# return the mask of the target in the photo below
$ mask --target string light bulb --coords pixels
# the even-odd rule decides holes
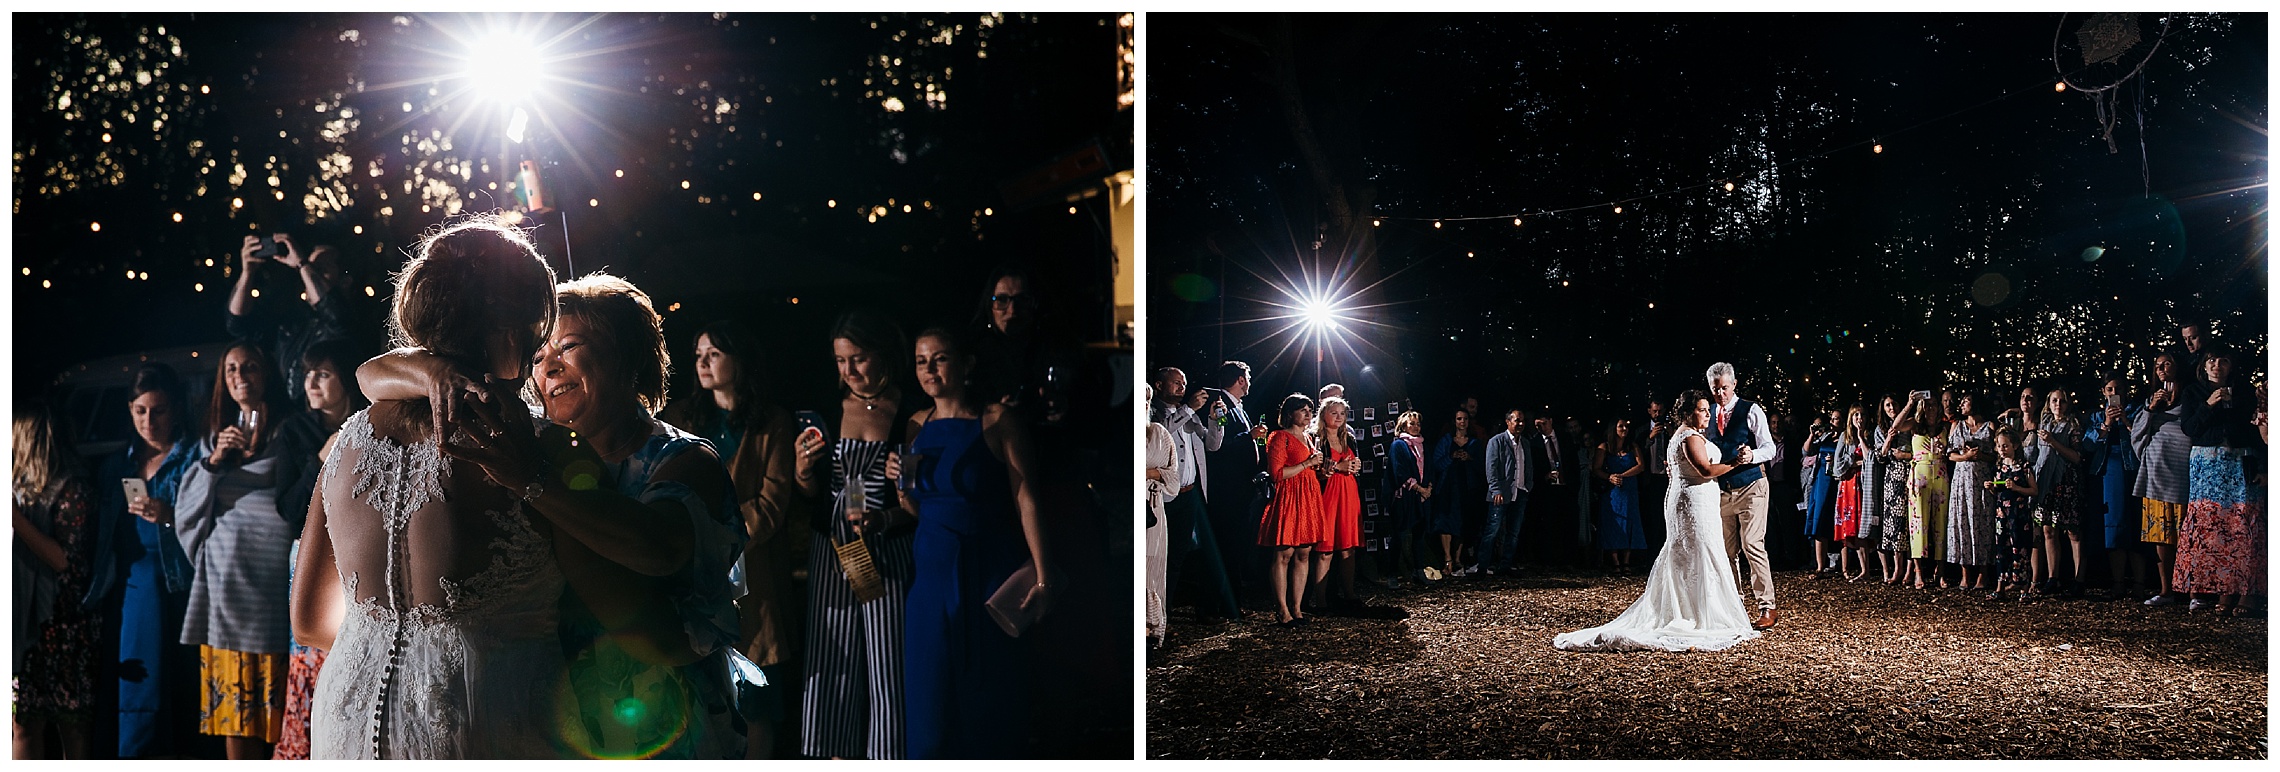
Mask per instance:
[[[2066,85],[2064,81],[2061,81],[2054,84],[2054,92],[2064,92],[2066,89]]]
[[[180,223],[184,220],[180,212],[175,212],[171,214],[171,220],[176,223]]]
[[[1382,227],[1382,220],[1377,219],[1373,219],[1372,222],[1373,227]]]
[[[1734,183],[1730,181],[1724,183],[1724,189],[1729,192],[1733,191],[1735,187]]]
[[[1874,141],[1872,148],[1872,152],[1876,154],[1880,154],[1884,151],[1880,141]]]
[[[1613,207],[1613,214],[1619,214],[1623,213],[1623,207],[1619,205]]]
[[[1513,218],[1513,224],[1516,228],[1522,226],[1522,219],[1517,217]]]
[[[1441,229],[1444,225],[1439,221],[1435,221],[1433,227],[1437,229]]]

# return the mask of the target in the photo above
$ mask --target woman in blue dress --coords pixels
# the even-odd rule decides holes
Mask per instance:
[[[1598,503],[1597,541],[1601,549],[1607,552],[1606,560],[1614,571],[1626,571],[1632,568],[1633,551],[1647,549],[1644,525],[1646,514],[1641,511],[1637,478],[1645,470],[1640,460],[1642,452],[1633,434],[1633,422],[1629,419],[1620,419],[1610,423],[1603,441],[1594,450],[1593,461],[1594,478],[1611,486]]]
[[[1435,445],[1428,462],[1428,473],[1433,480],[1428,533],[1439,538],[1441,567],[1447,576],[1460,576],[1457,558],[1460,552],[1458,538],[1463,533],[1465,503],[1483,498],[1474,480],[1485,479],[1485,446],[1471,434],[1471,414],[1461,408],[1454,412],[1448,432]]]
[[[195,442],[188,438],[184,383],[169,365],[155,363],[138,370],[130,387],[128,405],[136,435],[127,448],[106,457],[94,482],[101,498],[90,588],[82,606],[88,610],[117,608],[108,618],[118,619],[118,758],[187,755],[196,737],[199,664],[193,649],[175,644],[186,609],[192,569],[173,529],[173,503],[185,472],[195,461]],[[119,480],[142,479],[147,496],[129,501]]]
[[[2155,589],[2148,578],[2147,545],[2140,541],[2138,500],[2131,495],[2138,465],[2130,429],[2144,405],[2127,403],[2128,384],[2118,377],[2109,377],[2102,383],[2102,404],[2080,418],[2085,427],[2084,442],[2088,458],[2084,463],[2083,509],[2086,513],[2103,511],[2103,538],[2110,575],[2109,593],[2118,597],[2138,588]]]
[[[1806,507],[1802,534],[1814,543],[1814,574],[1816,578],[1836,573],[1830,562],[1831,550],[1834,545],[1834,518],[1837,488],[1833,473],[1841,429],[1832,411],[1830,415],[1817,419],[1808,432],[1801,456],[1803,460],[1802,481]]]
[[[976,362],[971,346],[944,328],[928,328],[915,338],[914,358],[919,386],[935,403],[911,418],[911,464],[904,470],[899,452],[889,464],[905,506],[920,522],[912,545],[917,566],[907,604],[905,661],[907,750],[913,759],[1021,757],[1027,740],[1029,668],[1018,632],[1045,611],[1059,575],[1047,554],[1034,483],[1030,440],[1015,413],[967,386]],[[1012,607],[991,607],[991,599],[1005,587]],[[1025,586],[1006,588],[1018,573]]]

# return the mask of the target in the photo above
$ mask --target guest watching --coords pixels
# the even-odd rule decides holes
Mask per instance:
[[[1633,555],[1647,547],[1643,521],[1648,516],[1642,509],[1636,479],[1645,471],[1640,459],[1644,453],[1633,434],[1634,426],[1630,418],[1620,418],[1611,422],[1602,441],[1595,446],[1591,464],[1594,477],[1608,484],[1608,489],[1598,502],[1598,546],[1606,552],[1606,561],[1611,571],[1624,572],[1633,569]]]
[[[1267,422],[1249,413],[1243,404],[1252,387],[1251,369],[1246,363],[1230,360],[1221,364],[1212,378],[1217,386],[1208,397],[1216,402],[1209,409],[1223,430],[1221,445],[1205,453],[1207,478],[1220,482],[1216,494],[1205,503],[1224,572],[1232,593],[1239,603],[1253,603],[1261,593],[1262,554],[1248,534],[1256,533],[1264,502],[1258,499],[1255,486],[1262,464],[1260,443],[1251,438],[1264,439]]]
[[[1350,407],[1343,398],[1333,397],[1324,400],[1312,432],[1316,449],[1326,460],[1320,471],[1324,478],[1320,537],[1313,547],[1308,595],[1326,607],[1356,608],[1362,604],[1355,586],[1353,554],[1362,544],[1361,522],[1362,508],[1357,478],[1361,468],[1360,456],[1347,430]],[[1334,557],[1338,571],[1338,598],[1332,599],[1324,593],[1326,580],[1333,566]]]
[[[915,457],[912,469],[900,468],[900,454],[890,454],[889,476],[897,480],[902,506],[919,520],[912,547],[916,562],[905,625],[908,750],[914,759],[998,759],[1022,756],[1029,730],[1025,647],[993,621],[989,608],[993,594],[1011,591],[1020,614],[1046,614],[1061,574],[1046,546],[1045,526],[1034,481],[1036,468],[1027,427],[1010,406],[981,400],[967,385],[977,363],[972,346],[944,327],[925,329],[914,340],[916,382],[934,404],[910,418],[905,436]]]
[[[1198,617],[1209,614],[1228,620],[1240,619],[1241,614],[1221,562],[1217,539],[1205,505],[1211,494],[1206,453],[1223,447],[1225,428],[1214,419],[1197,413],[1208,408],[1209,395],[1201,388],[1190,392],[1184,371],[1168,367],[1157,370],[1151,384],[1155,392],[1154,421],[1164,424],[1173,436],[1180,478],[1180,495],[1166,503],[1171,527],[1171,541],[1166,590],[1176,597],[1185,568],[1192,565],[1199,571],[1204,595],[1196,602]],[[1236,534],[1229,534],[1227,538],[1242,538]]]
[[[1950,481],[1948,506],[1947,551],[1950,561],[1961,566],[1961,583],[1966,589],[1989,590],[1991,583],[1983,573],[1994,561],[1995,517],[1993,497],[1984,482],[1992,478],[1994,455],[1992,440],[1995,425],[1987,419],[1977,394],[1965,393],[1958,400],[1957,413],[1961,419],[1950,427],[1946,457],[1953,464]]]
[[[2080,417],[2086,428],[2083,496],[2085,512],[2103,512],[2102,529],[2102,539],[2109,575],[2108,595],[2119,597],[2147,584],[2145,545],[2139,540],[2139,504],[2129,495],[2138,463],[2128,430],[2143,406],[2127,403],[2127,383],[2116,375],[2101,381],[2102,403]]]
[[[44,409],[19,407],[13,419],[13,564],[12,755],[14,759],[89,758],[88,724],[97,701],[93,676],[97,642],[104,621],[100,612],[83,607],[92,576],[87,550],[97,527],[93,499],[68,439]],[[44,734],[53,725],[61,747],[47,747]]]
[[[2251,612],[2245,597],[2263,595],[2267,578],[2263,456],[2253,420],[2258,408],[2240,393],[2231,352],[2221,349],[2204,350],[2199,376],[2204,397],[2187,402],[2183,429],[2192,442],[2190,498],[2180,525],[2176,571],[2178,588],[2193,596],[2190,612],[2209,608],[2209,597],[2214,596],[2213,612],[2219,616],[2248,616]]]
[[[1516,408],[1507,411],[1504,417],[1505,430],[1488,440],[1485,472],[1489,511],[1481,543],[1481,563],[1485,576],[1508,574],[1514,570],[1518,547],[1518,537],[1524,523],[1528,497],[1535,484],[1535,464],[1532,455],[1540,453],[1535,442],[1523,435],[1525,412]]]
[[[2044,538],[2043,564],[2048,583],[2042,592],[2078,595],[2082,592],[2082,525],[2078,505],[2083,424],[2073,413],[2070,391],[2062,387],[2054,387],[2047,393],[2044,412],[2038,417],[2035,443],[2041,450],[2036,460],[2037,498],[2034,519]],[[2070,560],[2066,570],[2072,579],[2061,581],[2059,565],[2061,534]]]
[[[1470,572],[1460,569],[1457,559],[1460,555],[1458,541],[1464,531],[1464,506],[1480,499],[1475,479],[1483,476],[1479,471],[1484,459],[1479,441],[1472,434],[1471,415],[1461,408],[1454,411],[1446,433],[1435,445],[1426,471],[1435,482],[1433,489],[1438,495],[1432,500],[1429,533],[1438,538],[1440,565],[1448,576],[1463,576]]]
[[[128,408],[136,436],[124,450],[104,457],[96,477],[101,506],[94,532],[93,568],[83,608],[117,620],[115,656],[122,675],[139,670],[139,676],[118,680],[118,758],[191,757],[197,733],[199,683],[196,650],[178,644],[193,572],[174,529],[174,505],[184,476],[196,460],[196,440],[187,430],[190,424],[184,384],[173,368],[159,362],[138,369],[128,390]],[[143,495],[129,498],[116,481],[141,480]]]
[[[2139,467],[2130,492],[2140,500],[2139,540],[2152,545],[2156,559],[2156,578],[2159,592],[2144,603],[2149,606],[2164,606],[2183,602],[2174,580],[2179,528],[2190,496],[2190,472],[2193,442],[2184,430],[2183,419],[2187,411],[2185,375],[2173,353],[2159,353],[2153,363],[2155,381],[2147,391],[2143,408],[2131,422],[2130,431]]]
[[[1277,625],[1288,626],[1307,624],[1302,610],[1309,572],[1310,552],[1322,539],[1323,504],[1321,483],[1315,471],[1325,467],[1329,460],[1315,448],[1305,433],[1313,418],[1314,402],[1302,394],[1293,394],[1283,399],[1278,414],[1280,430],[1270,436],[1267,448],[1267,468],[1275,484],[1275,493],[1264,512],[1257,538],[1259,545],[1272,550],[1273,558],[1268,581],[1274,596]]]
[[[305,256],[291,235],[277,232],[266,238],[250,235],[244,237],[237,280],[228,302],[227,330],[234,338],[258,344],[277,357],[271,362],[283,381],[282,393],[294,402],[303,399],[302,354],[318,340],[350,337],[352,323],[335,250],[323,245]],[[297,272],[302,287],[301,298],[309,306],[305,315],[279,311],[253,297],[260,269],[271,260]],[[274,258],[261,256],[264,251],[274,252]]]
[[[841,395],[813,426],[802,428],[795,442],[795,479],[809,501],[831,501],[829,508],[810,507],[809,594],[799,748],[801,755],[823,758],[901,759],[907,757],[905,658],[906,601],[914,575],[913,518],[896,503],[886,471],[890,450],[906,441],[908,423],[920,400],[905,390],[911,349],[899,328],[874,312],[855,310],[840,315],[829,334]],[[860,535],[881,582],[876,597],[859,597],[835,549]]]
[[[291,632],[288,600],[290,549],[306,511],[307,491],[299,494],[305,508],[293,512],[286,493],[317,460],[318,443],[308,430],[311,423],[282,420],[295,412],[270,356],[257,345],[241,342],[230,347],[220,360],[205,421],[210,433],[197,448],[200,459],[187,473],[178,494],[175,516],[178,536],[194,571],[180,642],[199,647],[203,674],[202,733],[225,737],[230,759],[268,759],[281,734]]]
[[[745,759],[772,759],[787,696],[796,694],[801,622],[790,594],[796,586],[793,573],[809,546],[809,527],[803,510],[812,503],[802,494],[794,473],[793,446],[797,430],[791,415],[772,400],[766,376],[769,371],[757,340],[741,325],[724,319],[705,326],[696,335],[693,352],[694,390],[659,413],[660,420],[707,440],[724,460],[735,490],[734,505],[748,538],[739,561],[747,592],[738,600],[738,647],[763,673],[770,686],[757,694],[739,697],[747,722]]]

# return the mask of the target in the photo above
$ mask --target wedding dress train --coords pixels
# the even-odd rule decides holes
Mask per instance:
[[[1665,506],[1666,542],[1647,579],[1645,590],[1629,608],[1606,625],[1555,636],[1554,647],[1565,650],[1614,650],[1719,651],[1758,637],[1741,599],[1725,548],[1719,509],[1720,492],[1714,479],[1701,473],[1683,451],[1688,437],[1701,434],[1693,428],[1680,428],[1664,451],[1671,480]],[[1717,446],[1704,443],[1711,463],[1721,461]]]

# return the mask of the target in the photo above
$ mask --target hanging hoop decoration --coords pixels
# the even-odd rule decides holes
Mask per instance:
[[[2067,16],[2062,14],[2054,34],[2051,60],[2060,81],[2068,88],[2090,95],[2110,154],[2119,152],[2112,136],[2120,115],[2116,99],[2120,87],[2139,75],[2166,38],[2170,23],[2165,15],[2150,41],[2146,39],[2138,13],[2093,13],[2070,25]]]

